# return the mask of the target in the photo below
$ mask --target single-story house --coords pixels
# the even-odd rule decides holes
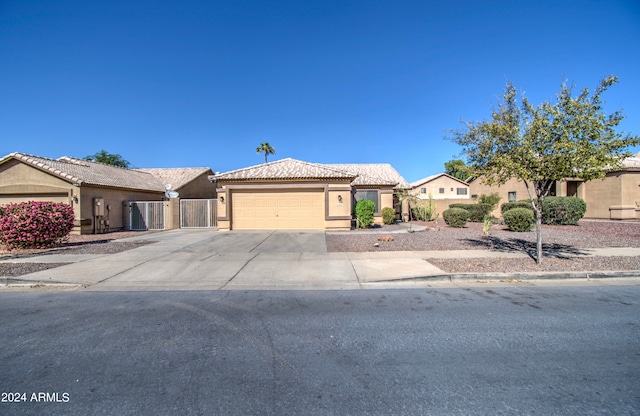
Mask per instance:
[[[560,196],[575,196],[585,200],[587,207],[585,218],[598,219],[612,219],[623,220],[640,219],[640,152],[632,157],[625,159],[622,163],[622,168],[608,173],[605,178],[593,180],[587,182],[574,178],[569,178],[557,182],[552,186],[550,194]],[[471,196],[474,198],[482,194],[497,192],[501,197],[500,205],[505,202],[511,202],[530,198],[524,183],[515,179],[511,179],[501,186],[490,186],[482,183],[482,178],[477,178],[469,182]],[[500,216],[499,207],[493,215]]]
[[[433,199],[470,199],[469,189],[469,185],[465,182],[446,173],[439,174],[435,174],[411,183],[409,188],[411,193],[420,199],[429,199],[430,196]]]
[[[165,201],[162,210],[164,228],[178,228],[175,219],[180,216],[172,213],[166,222],[164,214],[167,208],[179,211],[174,200],[170,201],[166,194],[167,184],[171,184],[171,189],[178,192],[182,198],[215,198],[215,187],[211,185],[207,177],[213,173],[209,168],[162,169],[127,169],[65,156],[57,159],[53,159],[18,153],[12,153],[0,158],[0,205],[28,201],[52,201],[70,204],[74,209],[76,220],[75,234],[87,234],[128,228],[129,211],[131,207],[128,201]]]
[[[263,229],[310,229],[331,230],[350,229],[352,225],[352,215],[356,202],[361,199],[371,200],[376,204],[375,223],[382,223],[381,212],[384,207],[399,208],[394,193],[409,186],[404,179],[390,164],[316,164],[288,158],[210,176],[210,180],[216,184],[218,197],[217,224],[220,230]]]

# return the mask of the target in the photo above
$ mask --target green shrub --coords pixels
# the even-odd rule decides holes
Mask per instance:
[[[586,212],[586,204],[582,199],[575,197],[560,197],[548,196],[543,202],[542,222],[545,224],[566,225],[576,225]]]
[[[448,208],[459,208],[467,210],[469,212],[469,216],[468,220],[471,222],[483,222],[485,217],[490,214],[493,208],[492,204],[483,203],[469,204],[458,203],[454,204],[450,204]]]
[[[0,209],[0,243],[10,249],[22,249],[45,248],[58,244],[68,237],[74,225],[74,211],[70,205],[61,203],[28,201],[28,202],[8,204]]]
[[[520,200],[522,201],[513,202],[509,202],[502,204],[501,209],[501,213],[503,214],[507,211],[511,209],[518,208],[525,208],[531,210],[533,213],[533,208],[530,201],[528,200]]]
[[[419,205],[419,206],[411,208],[412,215],[414,219],[421,221],[431,221],[433,218],[434,207],[427,205],[423,206]]]
[[[389,225],[389,224],[393,224],[395,220],[395,218],[396,210],[390,207],[386,207],[382,209],[382,215],[383,223]]]
[[[374,202],[369,200],[364,199],[357,202],[355,209],[356,216],[358,223],[359,228],[367,228],[373,224],[374,216],[376,207]]]
[[[459,208],[453,207],[455,208],[450,208],[444,211],[442,214],[446,224],[452,227],[461,228],[465,227],[470,214],[466,209]]]
[[[534,213],[532,209],[524,208],[514,208],[510,209],[503,213],[503,217],[506,224],[512,231],[519,232],[525,232],[530,231],[535,222],[535,217]]]
[[[482,204],[488,204],[492,206],[491,211],[493,211],[498,205],[501,198],[499,194],[500,193],[495,192],[494,193],[488,194],[481,194],[478,198],[478,202]]]

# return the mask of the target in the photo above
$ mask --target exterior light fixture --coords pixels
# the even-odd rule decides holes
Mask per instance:
[[[338,199],[339,203],[342,203],[343,202],[343,198],[342,195],[338,195]]]
[[[220,202],[224,204],[225,201],[224,196],[220,196],[219,198]]]

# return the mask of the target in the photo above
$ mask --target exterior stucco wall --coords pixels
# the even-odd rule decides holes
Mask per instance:
[[[416,195],[419,199],[428,199],[430,193],[433,199],[469,199],[470,197],[469,186],[456,180],[446,176],[440,176],[428,182],[415,187],[411,189],[412,194]],[[467,189],[466,195],[458,195],[458,188]],[[422,193],[422,188],[426,189],[424,193]],[[440,193],[441,189],[444,192]]]
[[[179,192],[179,197],[183,199],[216,199],[216,185],[211,182],[208,178],[208,176],[213,173],[209,172],[208,173],[204,173],[192,181],[175,190]]]
[[[164,199],[164,193],[158,192],[149,192],[130,190],[83,186],[80,189],[80,214],[84,224],[82,227],[82,234],[89,234],[93,233],[95,224],[94,217],[94,198],[103,198],[105,206],[105,219],[109,219],[109,228],[111,231],[118,230],[122,230],[124,226],[124,217],[125,209],[124,205],[126,201],[159,201]]]

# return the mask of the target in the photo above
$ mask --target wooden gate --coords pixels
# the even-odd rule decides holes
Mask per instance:
[[[129,229],[137,231],[148,230],[165,230],[165,209],[163,201],[129,201],[130,213]]]
[[[216,213],[217,199],[180,199],[180,228],[208,228],[217,227],[217,217]]]

